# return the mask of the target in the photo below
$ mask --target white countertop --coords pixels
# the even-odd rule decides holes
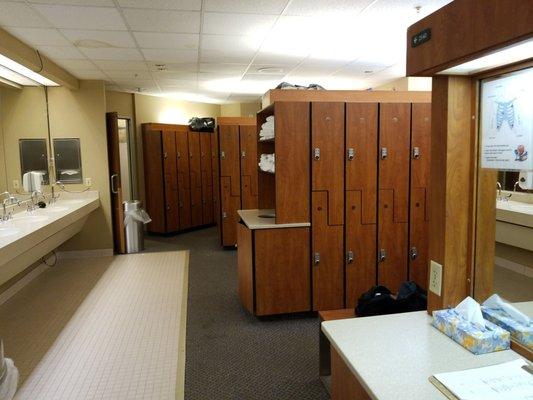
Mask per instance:
[[[533,204],[517,201],[510,200],[508,201],[497,201],[496,206],[496,220],[501,221],[533,228]]]
[[[323,322],[321,329],[373,400],[411,400],[416,399],[433,400],[444,400],[447,398],[427,379],[434,374],[485,366],[521,358],[518,354],[511,350],[497,352],[481,355],[474,355],[439,331],[431,325],[432,317],[425,311],[370,317],[365,317]],[[533,315],[533,302],[515,303],[517,308],[529,315]]]
[[[237,211],[242,220],[248,228],[253,230],[258,229],[270,229],[283,228],[306,227],[310,227],[310,222],[304,223],[291,223],[277,224],[275,221],[275,217],[261,217],[264,216],[274,216],[276,210],[270,209],[252,209],[248,210],[239,210]]]

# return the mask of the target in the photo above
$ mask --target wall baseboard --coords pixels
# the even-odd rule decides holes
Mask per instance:
[[[495,257],[494,261],[496,265],[509,270],[528,277],[533,278],[533,268],[526,266],[504,258],[499,257]]]
[[[36,267],[15,283],[7,289],[0,294],[0,305],[1,305],[8,301],[12,297],[16,294],[33,280],[41,274],[50,268],[50,267],[43,263]]]
[[[96,249],[94,250],[90,250],[68,251],[60,251],[57,253],[58,259],[64,259],[83,258],[102,257],[106,257],[113,256],[114,252],[113,249]]]

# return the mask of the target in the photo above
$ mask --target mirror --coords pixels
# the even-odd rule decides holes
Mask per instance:
[[[43,87],[33,86],[25,86],[20,89],[13,89],[0,86],[0,193],[7,191],[18,197],[25,198],[28,192],[24,190],[24,173],[36,172],[32,178],[26,174],[27,185],[30,179],[37,183],[40,175],[43,185],[48,185],[49,181],[48,164],[49,146],[50,142],[48,135],[45,91]],[[31,189],[36,186],[26,186]]]
[[[80,139],[76,138],[57,138],[53,140],[53,146],[56,168],[56,181],[59,181],[64,184],[71,183],[69,184],[83,183],[80,144]]]

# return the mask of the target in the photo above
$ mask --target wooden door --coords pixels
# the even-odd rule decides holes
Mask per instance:
[[[391,291],[396,292],[402,282],[408,279],[408,236],[410,145],[410,131],[411,105],[407,103],[388,103],[380,105],[379,157],[378,230],[378,283],[387,286]]]
[[[411,157],[411,180],[409,244],[409,279],[426,289],[428,281],[428,253],[429,249],[428,228],[429,222],[428,203],[428,183],[430,163],[431,119],[431,103],[417,103],[412,105]]]
[[[200,147],[200,137],[198,132],[189,131],[188,135],[189,153],[190,168],[191,190],[191,222],[193,227],[202,225],[202,197],[201,174]]]
[[[240,147],[241,157],[240,161],[241,183],[241,197],[242,209],[258,209],[258,169],[257,162],[258,158],[257,153],[257,143],[258,139],[255,125],[242,125],[239,127],[240,135]]]
[[[345,161],[346,165],[345,234],[345,279],[346,307],[354,308],[359,297],[377,283],[377,277],[376,254],[377,250],[376,235],[377,223],[377,162],[378,140],[378,103],[346,103],[346,150]]]
[[[120,159],[119,148],[118,115],[116,112],[106,113],[106,121],[108,148],[109,171],[110,177],[111,201],[113,228],[114,248],[115,252],[122,254],[126,252],[125,242],[124,221],[124,215],[122,201],[122,189],[120,181]]]
[[[239,142],[239,129],[237,125],[219,125],[220,187],[221,215],[221,242],[223,246],[233,246],[237,243],[236,230],[236,225],[239,220],[237,212],[241,207],[240,188],[240,165]]]
[[[191,189],[190,180],[189,157],[188,135],[187,131],[176,131],[176,153],[178,177],[179,219],[179,229],[183,230],[191,228],[192,224],[191,215]]]
[[[143,124],[143,157],[144,169],[145,191],[145,203],[146,210],[152,220],[147,226],[148,231],[154,233],[166,233],[165,200],[165,191],[163,165],[162,135],[160,130],[152,128],[150,124]]]
[[[311,260],[312,266],[313,310],[318,311],[344,308],[344,283],[343,242],[343,225],[328,225],[328,191],[312,191],[312,249]]]
[[[163,155],[164,184],[165,186],[165,198],[166,232],[174,232],[179,230],[179,217],[178,194],[177,158],[176,157],[176,132],[172,130],[164,130],[162,133]]]
[[[210,137],[213,133],[203,132],[200,135],[200,149],[201,155],[200,159],[201,163],[201,176],[202,198],[202,221],[204,225],[211,224],[213,223],[213,190],[212,171],[211,148],[211,142]]]

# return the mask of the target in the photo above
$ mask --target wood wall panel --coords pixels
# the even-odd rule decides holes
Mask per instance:
[[[253,266],[253,238],[252,240],[253,231],[248,228],[242,223],[237,223],[238,247],[237,259],[238,269],[238,293],[241,304],[251,313],[254,313],[254,309]]]
[[[159,233],[164,233],[166,229],[165,216],[165,203],[164,182],[163,161],[162,140],[160,131],[155,131],[143,126],[143,155],[145,182],[145,189],[146,193],[150,193],[150,196],[145,196],[146,208],[149,213],[152,220],[147,226],[148,232]]]
[[[187,131],[176,131],[176,155],[177,161],[178,183],[179,218],[179,226],[180,230],[188,229],[192,227],[191,212],[191,189],[190,180],[189,155],[188,135]]]
[[[231,196],[240,196],[240,160],[239,137],[239,126],[220,125],[219,128],[220,165],[220,177],[229,177],[231,184],[229,188]]]
[[[344,273],[343,250],[343,226],[338,226],[328,225],[328,192],[324,191],[312,191],[312,244],[311,263],[312,263],[313,310],[317,311],[322,310],[340,309],[344,307]],[[317,265],[314,261],[314,256],[317,252],[320,256],[320,261]]]
[[[363,224],[363,218],[362,195],[361,191],[346,191],[346,210],[345,233],[346,254],[345,261],[345,307],[350,308],[355,307],[360,296],[376,284],[377,280],[376,251],[376,224]],[[351,263],[346,255],[349,251],[353,252],[354,259]]]
[[[281,229],[264,229],[255,231],[255,281],[256,315],[268,315],[286,313],[309,311],[311,306],[309,256],[309,243],[310,237],[309,228],[285,228]]]
[[[312,103],[311,157],[313,157],[312,166],[312,191],[327,191],[328,203],[328,225],[342,225],[344,218],[344,116],[345,103]],[[314,155],[315,148],[320,150],[320,158],[316,159]]]
[[[241,206],[240,196],[232,196],[230,187],[231,185],[231,177],[221,176],[220,180],[221,190],[221,217],[222,245],[225,246],[234,246],[237,242],[237,224],[240,218],[237,212]]]
[[[352,147],[355,151],[355,155],[354,159],[350,161],[346,155],[346,191],[352,191],[357,190],[362,192],[362,223],[367,224],[376,224],[376,218],[377,188],[378,144],[378,103],[346,103],[346,154]]]

